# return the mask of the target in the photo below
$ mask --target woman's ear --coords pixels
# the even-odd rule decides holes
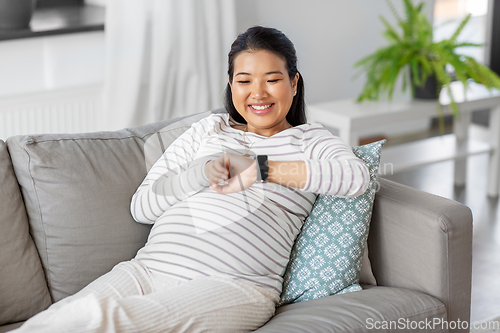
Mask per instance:
[[[297,90],[297,86],[300,75],[301,74],[297,73],[296,74],[293,79],[292,82],[292,87],[295,93]]]
[[[228,76],[228,83],[231,88],[232,88],[232,84],[230,79]]]

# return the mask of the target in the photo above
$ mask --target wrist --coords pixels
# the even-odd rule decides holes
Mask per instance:
[[[269,160],[268,163],[269,170],[268,171],[268,182],[296,188],[303,188],[307,180],[307,176],[308,172],[304,161],[296,160],[298,161],[277,161]]]

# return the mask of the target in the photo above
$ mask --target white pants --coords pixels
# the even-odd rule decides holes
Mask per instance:
[[[278,295],[248,283],[216,277],[203,277],[188,281],[182,281],[152,273],[134,259],[119,264],[110,272],[99,278],[78,293],[54,304],[46,310],[31,318],[15,332],[45,332],[50,333],[65,332],[246,332],[254,330],[266,323],[274,313]]]

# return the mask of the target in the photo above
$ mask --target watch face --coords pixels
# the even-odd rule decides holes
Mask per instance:
[[[258,181],[263,182],[267,182],[268,176],[268,156],[266,155],[259,155],[258,154],[257,159],[259,170],[259,174],[260,178],[258,178]]]

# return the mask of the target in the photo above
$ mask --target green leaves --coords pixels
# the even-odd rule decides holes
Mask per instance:
[[[470,19],[470,15],[463,19],[450,38],[437,42],[433,42],[433,27],[423,12],[424,2],[414,5],[413,0],[403,0],[405,17],[400,17],[391,1],[387,0],[388,5],[396,19],[397,27],[392,26],[384,17],[379,17],[385,28],[383,34],[388,41],[389,45],[378,49],[372,54],[358,61],[354,66],[366,73],[366,80],[363,90],[358,97],[358,101],[379,99],[381,94],[386,94],[391,100],[398,77],[403,73],[403,91],[409,82],[413,91],[415,86],[423,86],[429,76],[435,75],[438,83],[438,92],[444,87],[451,100],[450,106],[454,115],[458,116],[458,109],[448,84],[455,78],[460,80],[465,86],[470,78],[479,83],[483,84],[489,89],[493,88],[500,89],[500,78],[487,67],[479,63],[471,57],[457,53],[457,49],[464,47],[478,47],[482,45],[466,42],[457,42],[458,37]],[[454,77],[446,70],[447,66],[452,68]],[[407,74],[411,72],[411,77]]]
[[[387,30],[383,33],[384,35],[389,41],[390,42],[394,41],[395,42],[401,42],[401,38],[400,37],[396,31],[387,21],[384,17],[380,16],[381,21],[382,21],[385,26]]]
[[[457,38],[469,20],[471,16],[471,14],[469,14],[459,25],[455,32],[453,34],[451,38],[449,39],[450,43],[452,43],[454,44]]]

